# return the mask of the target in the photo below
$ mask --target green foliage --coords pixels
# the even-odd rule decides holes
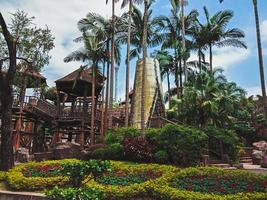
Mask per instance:
[[[190,77],[184,88],[184,96],[183,100],[184,110],[179,119],[187,124],[189,124],[198,127],[204,127],[210,125],[214,125],[223,128],[231,126],[234,121],[233,119],[235,115],[235,113],[243,109],[240,105],[241,100],[245,99],[245,91],[234,83],[228,82],[221,72],[221,70],[215,70],[212,72],[203,72]]]
[[[98,191],[94,189],[88,188],[69,188],[63,189],[56,187],[49,191],[46,191],[46,199],[49,200],[99,200],[103,198],[103,192]]]
[[[6,172],[0,171],[0,182],[6,179]]]
[[[81,186],[82,182],[82,181],[86,175],[88,175],[91,173],[95,175],[97,175],[110,170],[110,165],[109,161],[105,161],[89,160],[90,161],[85,161],[78,163],[67,163],[62,165],[63,169],[62,167],[61,173],[66,175],[71,178],[70,179],[74,187],[78,187]]]
[[[109,145],[106,150],[105,157],[113,160],[122,160],[124,158],[124,154],[123,147],[120,143],[116,143]]]
[[[160,150],[156,152],[154,156],[154,158],[157,163],[169,163],[169,156],[166,150]]]
[[[103,160],[106,159],[106,148],[100,148],[95,150],[90,154],[91,159],[92,158],[95,159],[99,159]]]
[[[222,129],[214,127],[208,127],[204,129],[203,129],[211,138],[211,139],[215,137],[217,139],[221,140],[223,143],[223,148],[224,154],[227,154],[232,161],[236,161],[238,157],[239,151],[242,146],[242,144],[239,139],[238,135],[232,130]],[[211,146],[210,147],[213,151],[217,149],[215,148],[219,148],[219,147],[218,143],[213,143],[209,145]]]
[[[172,162],[179,165],[186,166],[197,165],[200,160],[201,154],[207,147],[207,139],[208,139],[207,135],[203,132],[201,130],[189,127],[172,125],[167,125],[162,128],[161,134],[158,137],[157,141],[160,148],[161,149],[166,151],[170,157],[171,161]]]
[[[130,136],[135,137],[140,135],[140,131],[138,129],[131,127],[125,128],[127,127],[122,127],[124,128],[120,128],[109,130],[107,134],[106,135],[104,140],[105,144],[109,145],[115,143],[122,143],[123,140],[125,136]]]
[[[92,174],[97,175],[110,170],[110,163],[107,161],[95,161],[97,160],[82,161],[74,159],[65,159],[67,160],[51,161],[46,161],[37,163],[33,162],[28,163],[16,166],[7,173],[6,178],[8,184],[12,189],[19,190],[24,190],[28,191],[33,190],[49,189],[55,186],[63,186],[71,184],[76,187],[81,185],[81,183],[85,176]],[[34,173],[34,176],[28,176],[32,173],[24,174],[25,170],[29,172],[29,169],[39,169],[44,167],[42,166],[62,166],[57,172],[55,177],[54,174],[50,174],[50,176],[44,176],[39,173]]]

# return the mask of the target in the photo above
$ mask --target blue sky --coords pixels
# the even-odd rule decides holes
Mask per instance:
[[[0,10],[8,22],[10,15],[8,14],[18,9],[25,10],[31,16],[36,16],[35,23],[42,27],[46,25],[49,27],[56,38],[55,43],[56,47],[51,53],[52,58],[50,64],[44,68],[43,74],[47,77],[49,85],[53,85],[55,80],[65,75],[80,66],[81,63],[73,62],[67,64],[63,62],[63,58],[70,52],[79,48],[82,44],[76,44],[71,40],[80,35],[76,25],[78,20],[83,17],[89,12],[94,12],[99,13],[106,17],[111,16],[111,5],[105,6],[105,0],[0,0]],[[256,38],[254,16],[252,0],[226,0],[221,4],[216,0],[189,0],[189,4],[186,8],[186,13],[193,9],[197,9],[200,14],[200,19],[204,21],[203,10],[203,6],[207,6],[211,15],[220,10],[226,9],[230,9],[234,11],[234,17],[228,27],[236,27],[242,29],[246,34],[245,40],[248,46],[247,50],[232,48],[215,49],[214,54],[214,64],[225,69],[225,73],[228,79],[236,82],[247,90],[249,94],[261,94],[260,85]],[[260,16],[265,69],[265,75],[267,70],[267,62],[266,58],[267,52],[267,0],[258,0],[258,4]],[[169,0],[157,0],[153,7],[153,12],[154,16],[161,15],[169,15],[170,11]],[[119,72],[118,96],[123,100],[125,89],[125,66],[123,60]],[[131,62],[131,86],[133,83],[134,75],[135,61]],[[118,4],[116,10],[118,16],[123,12]],[[166,88],[166,83],[164,82],[164,88]],[[124,54],[125,48],[122,48]]]

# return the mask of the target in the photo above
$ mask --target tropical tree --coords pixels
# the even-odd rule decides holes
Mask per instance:
[[[29,17],[28,14],[19,10],[12,15],[10,26],[7,26],[1,12],[0,15],[0,78],[0,96],[1,118],[1,170],[9,170],[14,165],[13,150],[13,140],[12,111],[14,84],[17,80],[16,73],[18,69],[18,64],[23,64],[34,70],[39,71],[46,65],[49,63],[50,57],[49,52],[54,46],[53,40],[54,40],[48,27],[44,28],[37,28],[33,23],[33,17]],[[4,71],[7,73],[2,73]]]
[[[113,126],[112,125],[112,118],[113,120],[112,114],[114,95],[113,96],[114,90],[114,77],[115,65],[114,61],[115,49],[115,28],[116,24],[115,7],[115,3],[116,3],[120,0],[112,0],[112,29],[111,34],[112,32],[111,45],[111,65],[110,82],[110,89],[109,98],[110,96],[109,105],[109,127]],[[110,0],[106,0],[106,5],[109,1]]]
[[[171,104],[171,98],[170,93],[171,89],[170,84],[170,74],[172,73],[174,66],[174,59],[171,54],[167,51],[165,50],[163,51],[158,51],[156,54],[156,58],[159,62],[160,70],[161,70],[161,74],[162,78],[166,77],[167,79],[168,91],[168,95],[169,107]]]
[[[103,40],[106,44],[106,49],[107,55],[110,59],[111,44],[112,40],[112,33],[113,27],[112,23],[113,23],[112,19],[106,19],[102,16],[98,14],[94,13],[88,13],[86,17],[79,20],[78,25],[79,30],[83,32],[85,31],[91,34],[94,34],[99,40]],[[107,127],[108,123],[108,119],[107,115],[108,115],[109,100],[110,78],[110,62],[111,61],[107,60],[107,72],[106,89],[105,102],[104,123],[103,132],[106,132]],[[120,46],[118,40],[115,40],[115,44],[114,53],[115,61],[119,66],[120,62]],[[119,27],[121,26],[116,26],[115,29],[115,34],[118,34],[120,30],[121,32],[125,31]],[[120,22],[116,24],[120,25]],[[81,39],[83,39],[82,36]]]
[[[139,4],[144,1],[142,0],[123,0],[122,5],[121,7],[123,8],[128,4],[129,4],[128,15],[128,24],[127,41],[127,50],[126,67],[126,84],[125,101],[125,126],[128,127],[129,121],[129,76],[130,62],[130,58],[131,40],[131,35],[132,17],[132,11],[133,3],[138,4]]]
[[[221,11],[215,13],[211,18],[207,8],[208,7],[204,7],[204,11],[206,19],[206,24],[202,25],[204,24],[199,23],[199,27],[200,25],[202,32],[206,35],[204,36],[206,37],[202,39],[206,42],[206,46],[209,50],[210,58],[209,62],[210,64],[210,69],[212,72],[213,64],[213,59],[212,61],[213,55],[212,48],[213,46],[220,47],[231,46],[241,48],[247,48],[246,44],[242,41],[240,39],[245,37],[245,35],[243,31],[237,28],[226,29],[227,26],[230,21],[233,17],[233,12],[229,10]]]
[[[262,52],[261,37],[260,31],[259,16],[257,2],[257,0],[252,0],[252,1],[254,8],[255,21],[257,37],[258,52],[259,62],[260,77],[261,83],[262,95],[264,99],[267,99],[266,93],[265,80],[264,71],[263,56]],[[265,100],[264,103],[264,107],[265,123],[267,126],[267,100]],[[220,4],[221,3],[225,0],[219,0]]]
[[[84,31],[83,36],[84,47],[80,49],[73,52],[66,57],[64,59],[65,62],[76,61],[81,61],[85,62],[86,61],[92,65],[92,98],[91,119],[91,131],[90,135],[91,145],[93,145],[95,140],[94,136],[95,118],[95,107],[96,109],[95,100],[95,93],[96,75],[98,68],[98,66],[99,62],[105,60],[103,59],[107,59],[106,54],[106,49],[105,42],[100,40],[99,39],[99,38],[94,35],[90,35],[85,32]],[[82,71],[85,68],[81,68]]]
[[[245,98],[245,91],[234,83],[230,82],[227,82],[226,78],[222,75],[222,70],[217,69],[212,72],[208,71],[204,71],[194,76],[190,76],[184,90],[184,99],[185,108],[184,112],[181,116],[181,119],[186,123],[197,126],[202,127],[209,125],[213,125],[219,127],[224,128],[227,126],[232,124],[232,117],[240,108],[240,101]]]

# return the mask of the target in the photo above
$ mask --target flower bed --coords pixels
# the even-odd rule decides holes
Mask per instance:
[[[105,192],[105,199],[131,199],[138,198],[143,199],[146,197],[151,197],[149,190],[150,186],[157,184],[157,180],[164,179],[171,174],[174,175],[175,172],[179,171],[179,169],[171,166],[154,164],[135,164],[123,162],[112,161],[111,163],[113,172],[104,174],[101,176],[88,178],[88,179],[84,181],[86,187],[95,189],[101,191]]]
[[[95,178],[96,182],[97,182],[104,185],[116,185],[125,186],[133,184],[138,184],[151,180],[155,179],[161,176],[161,172],[160,171],[156,171],[150,170],[133,172],[129,171],[117,170],[118,171],[114,171],[107,173],[106,173],[101,176],[99,176]]]
[[[186,190],[199,192],[203,193],[226,194],[234,194],[242,192],[264,192],[267,188],[267,180],[261,181],[256,182],[247,180],[244,178],[239,179],[233,178],[226,176],[204,175],[197,175],[195,176],[191,176],[183,178],[178,178],[174,181],[173,186],[178,189],[182,190]]]
[[[267,175],[259,175],[251,173],[241,170],[229,170],[214,168],[189,168],[182,170],[174,176],[170,176],[165,179],[165,181],[158,182],[158,185],[153,185],[152,190],[154,195],[161,199],[179,200],[182,199],[212,199],[216,200],[225,199],[237,200],[252,199],[267,199],[266,186],[267,188]]]
[[[23,176],[28,177],[49,177],[62,176],[62,169],[63,169],[62,165],[58,164],[53,165],[49,164],[44,164],[46,165],[28,166],[24,166],[26,167],[22,168],[22,172]]]

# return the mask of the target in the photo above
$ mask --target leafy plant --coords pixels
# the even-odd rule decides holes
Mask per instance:
[[[49,200],[99,200],[103,198],[103,192],[95,190],[96,189],[86,188],[69,188],[63,189],[56,187],[49,191],[46,191],[46,199]]]
[[[125,127],[123,128],[119,128],[110,130],[106,135],[104,140],[105,144],[109,145],[111,144],[118,143],[122,143],[124,138],[125,137],[130,136],[135,137],[140,135],[140,131],[138,129],[131,127],[125,128]]]

